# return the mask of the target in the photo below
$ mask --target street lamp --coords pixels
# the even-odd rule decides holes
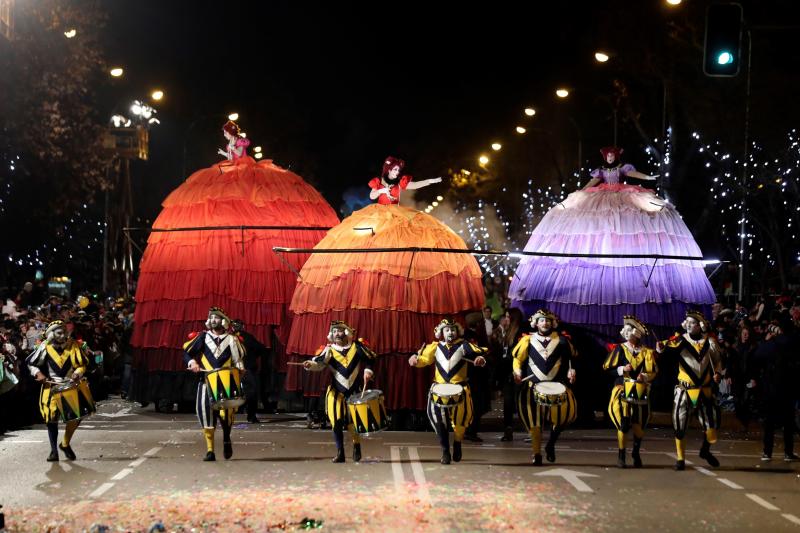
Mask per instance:
[[[113,67],[109,72],[109,74],[113,77],[117,77],[117,78],[122,76],[124,72],[123,68],[119,67]]]
[[[604,63],[608,61],[610,57],[607,53],[600,51],[599,51],[594,54],[594,56],[597,62]]]
[[[536,112],[534,108],[528,107],[524,110],[525,115],[529,116],[530,117],[534,116]]]
[[[682,0],[666,0],[666,3],[672,6],[676,6],[681,4],[682,2]]]
[[[237,112],[233,112],[228,115],[228,119],[232,121],[235,121],[239,119],[239,115]]]
[[[158,101],[162,100],[164,96],[164,92],[161,90],[156,90],[151,93],[151,97],[153,101]]]
[[[519,134],[523,134],[527,131],[525,127],[519,126],[516,127],[516,132]]]
[[[75,37],[77,33],[76,29],[72,28],[64,32],[64,36],[68,39],[71,39]]]
[[[489,158],[485,155],[481,155],[479,158],[479,162],[481,166],[485,166],[489,162]]]
[[[491,146],[494,151],[499,151],[502,147],[503,146],[499,143],[496,142],[491,144]]]
[[[565,98],[569,96],[569,90],[565,88],[557,88],[556,93],[557,97],[561,98]]]

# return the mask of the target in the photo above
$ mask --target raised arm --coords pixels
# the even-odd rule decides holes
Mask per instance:
[[[440,177],[435,178],[417,181],[411,181],[406,185],[406,189],[420,189],[432,184],[439,183],[443,180]]]

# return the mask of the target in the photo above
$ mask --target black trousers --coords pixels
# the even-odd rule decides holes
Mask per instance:
[[[765,404],[763,428],[763,435],[764,453],[768,455],[772,455],[774,444],[774,433],[777,426],[783,425],[784,445],[784,454],[791,454],[795,451],[793,447],[794,441],[795,424],[794,411],[794,402],[789,399],[781,399],[779,400],[771,401]]]

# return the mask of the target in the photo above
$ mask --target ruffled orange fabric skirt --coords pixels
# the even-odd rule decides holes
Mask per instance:
[[[162,210],[152,226],[156,230],[234,226],[238,229],[152,232],[142,259],[136,295],[137,304],[132,344],[135,349],[135,365],[142,371],[179,370],[183,368],[181,346],[190,332],[202,329],[210,306],[221,306],[231,318],[243,319],[248,331],[269,347],[273,330],[283,342],[287,341],[291,316],[288,307],[296,282],[296,274],[273,253],[272,246],[311,248],[326,234],[326,228],[338,225],[338,217],[322,196],[299,176],[268,161],[257,163],[249,156],[232,163],[223,163],[197,171],[165,199]],[[309,254],[292,254],[284,258],[299,271]],[[322,229],[242,229],[241,226],[313,227]]]
[[[289,309],[295,314],[286,350],[300,360],[311,355],[324,343],[331,320],[345,320],[381,356],[376,368],[376,385],[385,391],[387,409],[423,408],[431,377],[430,372],[410,367],[407,363],[408,354],[416,352],[422,344],[433,340],[433,328],[445,317],[463,318],[466,313],[482,308],[484,300],[481,271],[475,258],[468,253],[418,252],[347,252],[348,249],[406,248],[410,247],[467,250],[465,242],[448,227],[430,215],[398,205],[382,205],[374,204],[356,212],[328,232],[315,248],[320,250],[337,249],[344,253],[315,253],[305,262]],[[307,379],[300,367],[291,366],[287,372],[286,389],[303,390],[307,394],[318,393],[305,388]]]

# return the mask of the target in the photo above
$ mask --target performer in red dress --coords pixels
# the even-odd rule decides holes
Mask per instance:
[[[379,204],[385,205],[392,204],[398,204],[401,191],[408,189],[418,189],[443,181],[440,177],[414,182],[412,177],[407,175],[399,176],[406,162],[401,159],[390,156],[385,159],[382,170],[382,175],[371,180],[368,185],[372,189],[370,192],[370,199],[377,200]]]

